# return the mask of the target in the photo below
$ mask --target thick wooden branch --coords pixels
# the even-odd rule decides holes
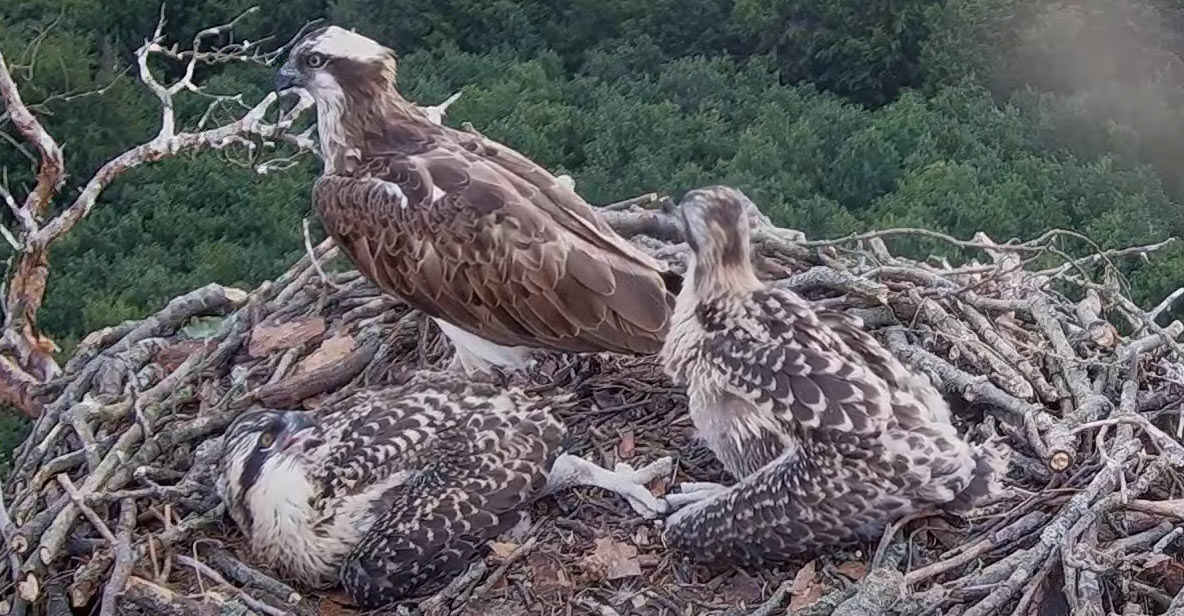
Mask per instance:
[[[197,132],[162,135],[123,153],[105,163],[85,185],[79,195],[66,210],[56,217],[34,236],[32,241],[37,244],[45,245],[57,239],[73,228],[75,224],[91,212],[103,190],[114,180],[128,171],[138,167],[183,153],[191,153],[214,149],[221,149],[239,143],[236,139],[248,135],[277,139],[291,122],[276,124],[265,123],[263,119],[276,100],[276,93],[269,93],[239,119],[231,123],[215,128]]]
[[[17,247],[20,281],[0,353],[0,400],[44,409],[17,457],[0,502],[0,538],[10,550],[0,561],[0,588],[16,587],[0,613],[57,613],[66,601],[112,615],[132,604],[159,614],[321,612],[284,580],[255,569],[248,554],[208,548],[227,532],[224,507],[213,488],[227,425],[252,405],[315,409],[366,385],[390,385],[416,368],[441,369],[450,358],[448,343],[423,315],[382,294],[355,271],[332,273],[333,242],[312,246],[286,273],[248,293],[212,284],[174,299],[154,316],[97,331],[85,339],[61,375],[46,382],[56,365],[36,367],[51,345],[34,327],[48,269],[47,249],[96,208],[104,190],[128,170],[184,152],[225,149],[260,139],[313,149],[312,135],[288,133],[308,98],[275,124],[264,121],[277,98],[269,94],[232,122],[212,124],[212,110],[187,132],[178,127],[172,99],[195,90],[196,65],[254,54],[255,44],[203,52],[202,42],[235,22],[199,32],[190,51],[164,46],[158,30],[136,55],[142,83],[161,101],[161,129],[152,139],[109,160],[49,222],[0,193],[21,222],[9,243]],[[850,614],[889,610],[915,615],[953,605],[963,614],[1026,613],[1055,582],[1078,605],[1097,603],[1109,578],[1139,592],[1138,567],[1122,550],[1162,553],[1183,513],[1166,468],[1184,466],[1184,449],[1149,411],[1169,413],[1184,395],[1178,343],[1184,324],[1157,325],[1154,318],[1182,295],[1175,293],[1150,312],[1140,311],[1120,292],[1066,272],[1157,251],[1167,243],[1063,258],[1067,265],[1031,272],[1025,259],[1048,252],[1058,238],[1081,235],[1054,230],[1028,242],[1000,245],[980,233],[971,242],[920,229],[888,229],[835,240],[807,240],[803,233],[776,227],[754,204],[749,212],[757,270],[771,285],[796,291],[817,305],[864,318],[864,326],[909,366],[929,374],[951,402],[954,424],[970,440],[1012,453],[1003,493],[955,523],[889,533],[885,558],[874,557],[849,583],[829,584],[866,564],[866,555],[837,551],[819,556],[818,579],[770,575],[758,583],[757,613],[777,613],[788,599],[795,614]],[[602,356],[541,356],[532,391],[572,393],[580,403],[562,418],[581,447],[621,459],[679,451],[679,473],[697,481],[717,481],[720,470],[691,444],[684,392],[669,382],[655,358]],[[499,566],[479,562],[430,600],[403,607],[456,612],[550,568],[578,570],[587,550],[580,542],[604,533],[637,549],[645,570],[660,564],[660,574],[638,576],[636,599],[660,602],[673,614],[724,603],[703,585],[682,585],[652,527],[615,518],[612,504],[590,502],[541,519],[524,545],[502,546]],[[688,252],[674,201],[653,193],[600,208],[614,229],[677,271]],[[987,253],[992,259],[954,267],[940,257],[920,262],[893,255],[882,238],[908,235]],[[181,62],[180,79],[168,85],[148,71],[148,53]],[[196,339],[184,331],[187,320],[202,313],[222,323]],[[588,598],[577,576],[558,584],[600,613],[616,609]],[[1080,285],[1086,298],[1075,303],[1047,289],[1051,282]],[[1106,306],[1125,309],[1134,332],[1107,322]],[[440,123],[459,93],[423,112]],[[1151,518],[1146,524],[1109,523],[1114,516]],[[261,173],[285,168],[282,160],[254,167]],[[495,600],[514,601],[519,588]],[[793,605],[814,594],[812,606]]]
[[[22,99],[4,57],[0,53],[0,98],[3,99],[8,116],[27,142],[34,146],[40,159],[35,188],[27,195],[21,208],[22,214],[19,218],[26,231],[31,231],[36,224],[36,219],[44,214],[48,206],[65,182],[65,167],[62,152],[57,143],[29,109]]]
[[[247,43],[228,49],[202,50],[204,41],[232,28],[251,9],[231,22],[198,32],[191,49],[180,53],[163,45],[162,20],[153,37],[135,52],[140,82],[159,99],[161,111],[160,129],[153,139],[119,154],[103,164],[68,205],[48,222],[42,220],[67,177],[61,150],[24,102],[6,64],[0,55],[0,97],[19,132],[37,151],[40,161],[36,187],[25,197],[21,206],[5,188],[0,195],[13,211],[20,225],[19,238],[4,230],[8,242],[17,250],[16,263],[6,288],[4,328],[0,336],[0,403],[14,406],[35,417],[43,405],[37,394],[37,385],[55,378],[61,371],[52,357],[58,347],[38,330],[37,315],[44,299],[49,273],[49,248],[92,211],[104,190],[122,175],[135,168],[181,154],[250,144],[248,138],[285,142],[299,149],[310,149],[315,145],[309,135],[289,135],[288,128],[312,104],[306,99],[273,124],[264,119],[276,101],[276,94],[270,93],[233,122],[192,132],[178,132],[174,98],[185,93],[198,93],[202,89],[193,81],[197,64],[239,61],[269,61],[272,56],[259,50],[259,43]],[[184,75],[176,82],[165,87],[149,69],[149,58],[158,55],[185,61]],[[230,101],[241,102],[240,97],[215,97],[216,102]],[[259,166],[261,171],[269,168],[265,162]]]
[[[123,593],[116,603],[166,601],[164,609],[211,607],[213,599],[187,604],[180,598],[203,596],[166,573],[147,586],[133,571],[153,571],[162,557],[242,583],[241,592],[219,594],[257,612],[316,613],[284,581],[255,570],[243,555],[206,556],[168,548],[222,518],[211,476],[222,450],[218,435],[238,414],[257,404],[283,408],[316,408],[366,385],[397,382],[409,368],[440,368],[450,356],[437,328],[418,326],[423,316],[382,295],[354,271],[330,274],[335,247],[328,240],[310,249],[287,273],[247,294],[213,285],[181,297],[143,322],[122,324],[89,336],[61,379],[50,388],[55,398],[20,452],[10,483],[18,572],[18,609],[44,605],[55,596],[53,570],[69,559],[86,559],[67,594],[78,604]],[[866,317],[865,325],[907,364],[929,374],[950,399],[971,402],[987,419],[953,409],[970,440],[1003,442],[1013,455],[1004,496],[970,515],[961,548],[923,558],[912,573],[878,565],[854,587],[831,592],[801,613],[857,612],[891,602],[905,615],[925,606],[956,604],[981,615],[1012,603],[1034,605],[1056,566],[1066,565],[1065,586],[1079,599],[1093,597],[1097,545],[1160,543],[1165,534],[1135,539],[1098,532],[1110,512],[1155,516],[1149,526],[1181,514],[1163,489],[1123,505],[1121,497],[1151,493],[1167,465],[1184,466],[1184,448],[1137,412],[1140,392],[1174,401],[1184,386],[1147,377],[1169,373],[1173,360],[1164,335],[1175,340],[1184,330],[1179,323],[1127,336],[1107,330],[1096,295],[1075,304],[1044,290],[1008,257],[993,265],[933,266],[894,256],[874,238],[852,258],[755,219],[756,262],[768,264],[770,283],[801,293],[822,306]],[[582,395],[581,410],[564,418],[575,434],[601,439],[606,431],[628,431],[631,454],[684,447],[668,441],[685,421],[685,401],[650,358],[573,358],[544,360],[537,387]],[[646,210],[662,199],[645,199],[610,211],[613,226],[625,233],[678,231],[672,203]],[[497,591],[494,581],[514,578],[525,560],[477,567],[440,600],[455,608]],[[180,522],[163,530],[135,527],[125,545],[127,502],[143,513],[171,508]],[[225,315],[221,330],[202,342],[182,340],[179,331],[190,314],[213,312]],[[658,258],[678,262],[686,246],[636,234],[633,241]],[[1076,494],[1029,492],[1068,472],[1076,478]],[[159,374],[142,388],[122,387],[119,378],[145,367]],[[703,463],[688,451],[681,464],[687,476],[704,480]],[[82,557],[84,546],[117,544],[117,554]],[[1141,368],[1114,379],[1100,378],[1127,364]],[[565,545],[534,544],[564,559]],[[59,485],[75,487],[60,498],[44,494]],[[787,597],[773,596],[763,604],[779,606]],[[768,582],[767,590],[784,587],[784,579]]]
[[[249,395],[244,401],[257,401],[266,406],[277,408],[290,408],[298,406],[302,400],[324,393],[334,391],[347,383],[360,373],[373,358],[378,348],[378,340],[371,340],[342,359],[261,387]]]

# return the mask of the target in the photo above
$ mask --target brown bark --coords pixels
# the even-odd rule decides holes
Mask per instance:
[[[155,137],[116,156],[103,164],[59,214],[47,221],[42,220],[63,187],[67,172],[60,147],[21,98],[18,87],[0,54],[0,97],[20,137],[33,146],[40,160],[36,186],[20,203],[1,185],[0,195],[15,215],[20,228],[15,236],[4,228],[5,238],[11,237],[17,251],[15,266],[10,273],[4,307],[5,320],[0,337],[0,404],[16,407],[31,417],[40,415],[43,405],[41,386],[62,374],[53,356],[58,346],[38,329],[37,316],[43,302],[50,270],[48,248],[92,211],[103,191],[129,170],[181,154],[245,144],[249,136],[287,144],[298,150],[316,150],[307,131],[298,135],[285,132],[312,103],[306,96],[274,124],[263,120],[278,97],[270,93],[234,122],[191,132],[178,132],[173,97],[199,90],[193,81],[196,65],[249,61],[269,61],[279,51],[263,52],[258,42],[234,45],[230,50],[202,48],[203,42],[228,31],[253,8],[228,23],[199,31],[188,51],[164,45],[160,23],[151,39],[135,52],[140,82],[160,101],[160,129]],[[150,70],[148,59],[153,54],[185,63],[184,75],[175,84],[163,85]],[[439,104],[422,109],[439,123],[460,94],[456,94]],[[286,167],[288,158],[256,163],[254,168],[261,173]],[[213,105],[232,97],[216,96]]]
[[[218,437],[234,418],[251,407],[316,408],[364,386],[396,384],[411,370],[447,366],[449,346],[436,327],[421,325],[422,315],[388,299],[354,271],[327,275],[317,264],[334,252],[328,239],[281,276],[248,293],[211,285],[175,299],[157,315],[92,334],[66,367],[69,383],[57,393],[18,457],[5,496],[14,520],[7,534],[18,563],[0,561],[0,576],[19,580],[15,608],[44,611],[54,601],[55,574],[68,565],[78,571],[67,591],[77,604],[115,595],[118,611],[146,607],[162,614],[245,607],[256,613],[324,613],[326,599],[295,593],[232,546],[240,538],[232,533],[224,552],[211,551],[213,537],[225,538],[224,509],[212,488],[223,444]],[[832,587],[802,614],[855,613],[887,609],[917,615],[946,606],[974,614],[1008,613],[1011,605],[1039,606],[1045,593],[1070,593],[1079,605],[1089,601],[1103,576],[1134,583],[1141,558],[1154,562],[1178,512],[1166,467],[1184,468],[1184,449],[1138,411],[1160,389],[1170,390],[1161,407],[1179,398],[1180,385],[1158,378],[1178,361],[1168,344],[1148,326],[1104,345],[1080,335],[1096,311],[1032,286],[1032,274],[1000,264],[968,271],[938,270],[880,250],[875,260],[838,254],[839,269],[819,264],[810,242],[790,242],[786,232],[760,227],[760,256],[780,265],[769,281],[846,312],[881,313],[871,330],[908,364],[929,373],[941,390],[981,408],[982,420],[967,408],[954,408],[971,441],[991,440],[1029,463],[1011,465],[1001,497],[968,514],[965,525],[927,518],[923,527],[889,533],[884,554],[910,554],[909,560],[876,556],[849,588]],[[629,432],[630,463],[681,451],[680,473],[694,481],[719,481],[715,461],[692,450],[683,394],[664,377],[654,358],[544,356],[530,389],[573,393],[581,402],[561,418],[573,433],[572,453],[619,450],[611,442]],[[620,541],[636,541],[643,572],[674,558],[646,525],[631,525],[612,504],[590,495],[561,495],[584,503],[554,520],[542,517],[501,564],[482,565],[418,606],[454,613],[492,601],[518,601],[502,587],[584,565],[594,540],[607,529]],[[679,614],[696,602],[730,602],[725,590],[680,586],[663,574],[637,580]],[[195,345],[180,331],[190,315],[211,312],[227,315],[216,333]],[[769,596],[789,578],[762,575],[748,605],[781,609],[789,597]],[[126,380],[101,378],[113,366],[159,368],[149,382],[124,387]],[[614,226],[628,236],[656,212],[633,207],[615,213]],[[585,578],[564,578],[541,591],[569,599],[587,595]],[[137,518],[127,545],[121,519],[133,501],[138,512],[172,512],[167,523],[150,514]],[[1048,482],[1062,446],[1073,453],[1065,461],[1070,490]],[[1020,397],[992,379],[1004,371],[1034,386]],[[1061,388],[1066,410],[1043,403],[1035,383]],[[838,551],[818,561],[839,572],[852,562],[851,552]],[[1057,355],[1063,336],[1080,362],[1075,375]],[[682,246],[656,241],[650,252],[671,263]],[[1088,394],[1105,397],[1104,416],[1095,419]],[[1073,391],[1072,381],[1083,374],[1093,380],[1087,392]],[[1143,511],[1151,523],[1128,529],[1131,513]],[[103,546],[96,556],[74,546],[80,541]],[[1184,326],[1175,322],[1161,329],[1177,339]],[[1125,561],[1108,555],[1119,544],[1128,546]],[[1119,526],[1107,522],[1117,513],[1128,520]],[[1133,536],[1159,523],[1157,534]],[[810,252],[803,259],[785,256],[795,250]],[[200,569],[205,592],[192,581]],[[1064,581],[1048,574],[1065,568]]]
[[[36,315],[43,301],[48,273],[48,245],[36,238],[37,222],[46,212],[50,203],[64,185],[65,169],[61,149],[24,103],[4,57],[0,53],[0,94],[7,113],[20,135],[36,149],[40,161],[35,185],[18,208],[12,197],[5,191],[4,196],[21,227],[22,245],[14,272],[8,282],[2,349],[7,354],[0,358],[0,403],[16,406],[32,416],[39,412],[40,404],[35,391],[35,385],[56,376],[60,371],[52,355],[57,346],[39,332],[36,325]]]
[[[183,53],[163,46],[159,26],[154,38],[136,51],[141,81],[161,102],[161,129],[155,137],[112,158],[94,174],[61,213],[46,221],[42,221],[65,183],[66,168],[61,149],[23,100],[9,67],[0,54],[0,99],[19,136],[33,147],[39,159],[36,185],[20,202],[0,185],[0,195],[14,214],[19,227],[17,235],[5,230],[5,236],[13,238],[17,254],[8,279],[4,307],[4,322],[0,342],[0,404],[16,407],[31,417],[40,414],[43,404],[38,387],[62,373],[53,355],[59,348],[38,329],[37,316],[43,302],[50,270],[48,254],[51,245],[90,213],[107,186],[131,169],[183,153],[222,148],[245,142],[248,134],[275,141],[281,139],[300,148],[310,148],[313,142],[305,135],[286,135],[282,133],[308,105],[299,105],[276,124],[263,123],[264,116],[277,97],[271,93],[240,118],[224,125],[193,132],[176,132],[173,96],[197,88],[191,81],[197,64],[266,59],[252,44],[240,46],[232,53],[199,50],[203,39],[229,29],[236,21],[202,31],[194,40],[192,50]],[[184,78],[166,88],[148,70],[147,57],[156,53],[187,62]]]

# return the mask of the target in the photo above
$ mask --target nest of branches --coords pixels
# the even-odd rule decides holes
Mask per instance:
[[[1184,504],[1176,472],[1184,463],[1184,449],[1177,440],[1184,378],[1178,341],[1184,324],[1158,325],[1179,292],[1151,311],[1140,310],[1121,290],[1115,260],[1156,251],[1163,244],[1069,258],[1059,248],[1065,235],[1055,231],[1030,242],[999,245],[980,234],[969,242],[909,229],[816,242],[763,221],[754,234],[758,272],[766,279],[855,314],[908,365],[928,373],[954,403],[958,423],[974,442],[998,436],[1012,452],[1005,496],[962,518],[932,516],[899,522],[877,544],[804,557],[796,566],[761,570],[722,569],[690,564],[662,547],[659,522],[639,519],[622,500],[588,487],[535,502],[532,530],[517,542],[494,542],[487,557],[439,593],[390,609],[406,614],[786,614],[1063,614],[1156,614],[1184,610],[1184,567],[1179,562]],[[325,274],[336,250],[326,239],[282,276],[250,292],[210,285],[176,298],[155,316],[92,333],[44,393],[46,403],[6,482],[0,524],[6,549],[0,568],[0,613],[305,614],[355,612],[340,596],[293,587],[253,564],[212,489],[223,429],[251,407],[316,408],[356,387],[389,382],[410,369],[443,367],[452,349],[425,317],[384,296],[349,267]],[[720,466],[694,439],[683,396],[651,358],[555,355],[535,375],[537,387],[575,391],[583,403],[565,419],[578,439],[576,452],[606,466],[676,456],[677,470],[651,487],[660,492],[679,480],[721,481]],[[650,196],[603,208],[615,228],[651,253],[681,269],[687,252],[666,201]],[[924,236],[980,259],[958,266],[893,256],[885,240],[897,235]]]

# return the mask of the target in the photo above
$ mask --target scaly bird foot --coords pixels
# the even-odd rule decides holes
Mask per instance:
[[[612,473],[620,480],[620,487],[618,491],[635,511],[644,518],[651,519],[667,512],[669,507],[664,501],[653,496],[646,485],[655,479],[669,474],[673,468],[673,459],[668,456],[659,459],[639,469],[635,469],[627,463],[617,463]]]
[[[679,492],[673,492],[666,495],[665,500],[671,509],[679,509],[689,504],[707,500],[727,490],[727,486],[721,484],[706,482],[685,482],[677,485]]]

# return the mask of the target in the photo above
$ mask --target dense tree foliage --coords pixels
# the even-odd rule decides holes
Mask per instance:
[[[1184,153],[1179,27],[1184,11],[1168,0],[1083,0],[1067,3],[1008,0],[773,0],[297,0],[270,3],[238,28],[243,36],[273,35],[280,44],[310,19],[323,18],[381,39],[401,53],[400,86],[411,99],[430,105],[463,87],[465,94],[450,110],[449,123],[467,121],[553,169],[574,175],[580,191],[593,202],[606,202],[657,189],[677,194],[696,185],[726,181],[744,188],[778,222],[820,236],[891,226],[924,226],[964,237],[980,229],[999,239],[1032,237],[1053,226],[1081,231],[1106,247],[1184,235],[1184,185],[1173,165]],[[125,176],[105,194],[93,214],[53,251],[53,276],[41,324],[66,347],[90,330],[144,314],[179,293],[210,281],[249,286],[276,274],[301,248],[300,219],[309,215],[308,187],[318,168],[313,160],[283,173],[261,176],[211,154],[168,161]],[[158,0],[14,0],[0,5],[0,43],[23,89],[65,148],[72,183],[81,182],[107,158],[155,133],[158,120],[155,102],[127,73],[132,50],[156,26]],[[246,0],[203,0],[166,5],[169,35],[186,41],[201,27],[232,18],[251,3]],[[1141,301],[1149,303],[1184,282],[1184,252],[1127,271]],[[268,71],[250,66],[208,68],[203,76],[212,92],[243,92],[248,102],[263,94],[271,83]],[[4,126],[0,160],[10,186],[29,183],[33,169]],[[205,108],[201,100],[182,112],[193,118]],[[62,98],[104,86],[100,94]]]

